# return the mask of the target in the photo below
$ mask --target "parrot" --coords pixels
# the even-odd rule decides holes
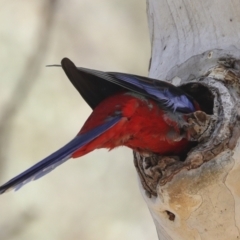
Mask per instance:
[[[10,180],[0,187],[0,194],[10,190],[18,190],[24,185],[31,181],[39,179],[63,163],[72,158],[78,158],[97,149],[104,148],[111,150],[120,146],[125,146],[145,156],[153,154],[164,155],[180,155],[186,152],[192,147],[192,143],[189,139],[189,133],[186,127],[187,125],[188,114],[201,110],[200,104],[190,95],[179,87],[177,87],[167,82],[151,78],[131,74],[115,72],[106,72],[79,67],[76,67],[70,59],[66,58],[61,60],[61,65],[50,65],[53,66],[61,66],[67,76],[82,97],[93,110],[78,133],[71,141],[61,148]]]

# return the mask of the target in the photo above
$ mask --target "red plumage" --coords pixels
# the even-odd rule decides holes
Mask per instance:
[[[75,158],[79,157],[98,148],[103,148],[112,149],[119,146],[126,146],[141,153],[151,153],[151,152],[163,155],[170,154],[178,154],[185,151],[189,144],[186,138],[182,138],[180,134],[180,130],[177,124],[171,122],[164,110],[160,109],[156,102],[152,100],[131,92],[122,92],[109,97],[101,102],[94,110],[83,126],[79,134],[85,133],[103,123],[109,118],[121,114],[122,116],[121,120],[113,127],[109,129],[100,136],[73,153],[72,157]]]

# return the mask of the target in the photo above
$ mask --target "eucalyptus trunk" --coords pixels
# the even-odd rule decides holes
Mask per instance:
[[[134,161],[139,177],[141,191],[152,215],[160,240],[184,240],[201,239],[206,240],[219,239],[240,239],[240,147],[238,143],[240,134],[240,17],[240,0],[147,0],[147,10],[152,48],[152,54],[149,73],[150,77],[168,81],[174,84],[179,85],[191,95],[195,96],[202,105],[204,113],[200,112],[194,115],[191,123],[195,132],[194,138],[198,143],[186,156],[179,158],[179,156],[167,156],[163,157],[154,155],[146,158],[134,152]]]

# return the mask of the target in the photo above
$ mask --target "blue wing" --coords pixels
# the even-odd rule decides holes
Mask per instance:
[[[115,125],[121,118],[121,116],[117,116],[112,118],[107,122],[97,127],[86,133],[77,136],[71,141],[63,147],[44,159],[39,162],[1,186],[0,187],[0,194],[12,189],[18,190],[24,185],[29,182],[37,179],[45,175],[50,172],[58,166],[68,160],[76,150],[80,148],[90,142]]]
[[[145,77],[129,74],[113,72],[104,72],[90,69],[82,68],[78,68],[78,72],[85,72],[120,86],[124,88],[141,94],[151,98],[157,101],[163,108],[175,111],[186,113],[194,112],[195,108],[193,103],[193,99],[180,89],[169,83],[162,81]]]
[[[142,94],[152,98],[158,102],[165,108],[175,111],[187,113],[194,112],[195,108],[193,103],[193,99],[180,89],[169,83],[162,81],[148,78],[139,76],[121,73],[106,73],[105,78],[111,78],[112,82],[126,87],[130,90],[142,93]]]
[[[84,68],[77,68],[68,58],[64,58],[61,62],[62,67],[69,79],[81,95],[89,105],[93,109],[103,100],[109,96],[114,94],[124,89],[127,89],[131,91],[135,92],[153,99],[157,101],[161,107],[168,110],[181,112],[186,113],[195,112],[194,101],[191,96],[187,95],[184,91],[177,87],[167,82],[149,78],[135,75],[122,73],[112,72],[105,72]]]

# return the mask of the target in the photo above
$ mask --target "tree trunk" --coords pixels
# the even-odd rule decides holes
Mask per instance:
[[[134,162],[139,175],[141,191],[152,215],[160,239],[188,240],[197,239],[211,240],[216,239],[240,239],[239,229],[240,225],[240,147],[238,143],[240,132],[240,16],[240,0],[197,0],[147,0],[147,8],[152,47],[152,53],[149,76],[155,78],[172,82],[173,84],[180,85],[190,94],[196,97],[204,106],[204,110],[208,115],[194,115],[192,124],[196,132],[198,143],[183,159],[179,160],[178,156],[162,157],[158,156],[144,157],[134,152]]]

